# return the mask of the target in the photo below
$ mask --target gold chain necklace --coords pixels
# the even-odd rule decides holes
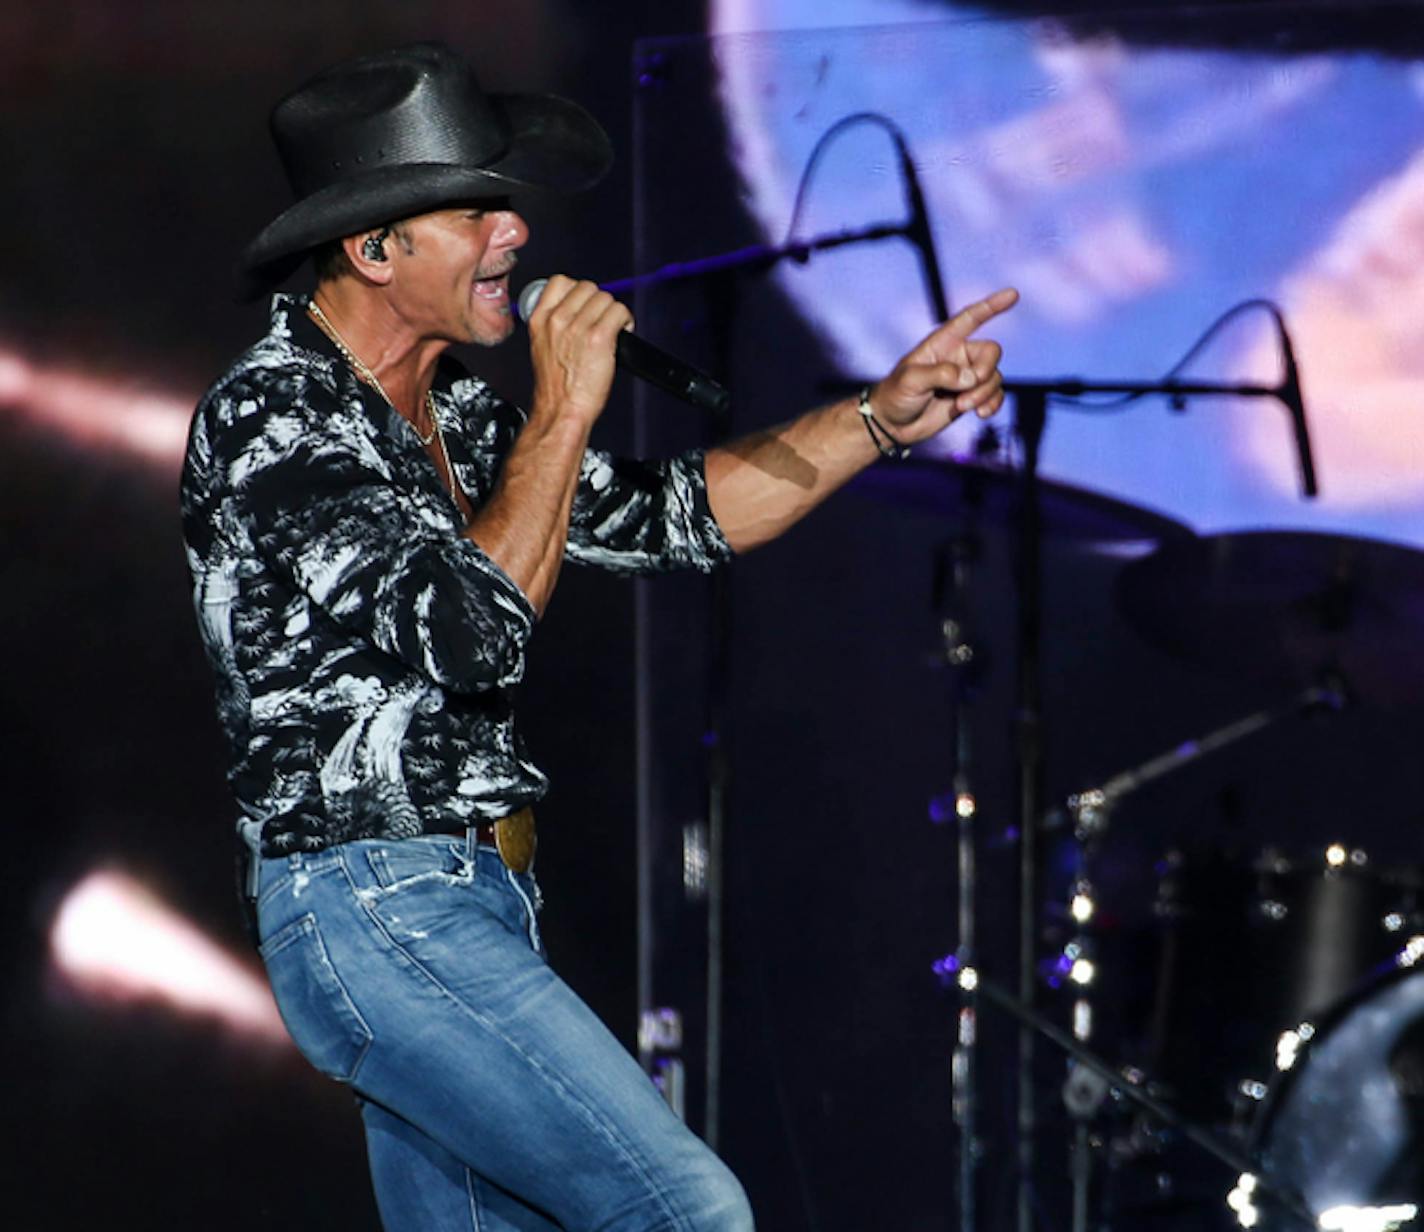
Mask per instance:
[[[354,352],[345,341],[313,297],[308,301],[308,311],[313,320],[335,346],[359,378],[371,385],[396,413],[400,413],[374,373]],[[430,433],[423,436],[411,421],[407,420],[422,446],[428,448],[432,442],[437,442],[451,483],[450,495],[463,519],[464,513],[460,506],[459,495],[464,495],[464,490],[451,462],[440,421],[436,413],[433,389],[427,389],[425,402],[432,426]]]
[[[394,403],[370,368],[358,357],[341,336],[314,298],[309,301],[308,311],[314,321],[332,342],[360,379],[371,385],[392,408],[396,410]],[[426,407],[432,426],[429,434],[423,436],[412,421],[411,426],[422,446],[428,447],[440,433],[440,424],[435,412],[433,390],[428,390],[426,396]],[[444,444],[441,434],[442,453]]]

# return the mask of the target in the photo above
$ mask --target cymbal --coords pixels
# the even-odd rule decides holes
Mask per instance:
[[[852,480],[847,489],[899,505],[948,517],[973,517],[984,523],[1012,525],[1018,520],[1021,473],[1006,465],[980,459],[952,458],[915,458],[871,467]],[[1051,480],[1040,480],[1040,506],[1044,536],[1081,542],[1167,541],[1194,537],[1188,527],[1160,513],[1122,502],[1099,493]]]
[[[1378,705],[1424,703],[1424,657],[1420,647],[1424,624],[1424,553],[1386,542],[1323,533],[1266,531],[1227,534],[1174,541],[1125,566],[1115,580],[1115,602],[1128,623],[1151,643],[1174,657],[1223,673],[1293,688],[1324,684],[1340,687],[1353,699]]]

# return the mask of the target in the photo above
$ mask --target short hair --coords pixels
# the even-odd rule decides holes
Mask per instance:
[[[355,271],[345,251],[342,239],[338,238],[324,242],[313,249],[311,255],[317,282],[321,283],[335,280]]]
[[[332,281],[348,275],[354,275],[356,271],[345,251],[343,238],[336,238],[317,245],[312,251],[311,255],[317,283]],[[386,230],[395,235],[407,253],[414,251],[408,220],[398,220],[387,224]]]

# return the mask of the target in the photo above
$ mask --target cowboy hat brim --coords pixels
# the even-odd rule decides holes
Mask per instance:
[[[490,95],[489,100],[510,135],[504,154],[484,166],[440,163],[395,163],[348,177],[302,198],[269,223],[244,250],[236,270],[240,298],[247,300],[263,294],[292,274],[315,246],[370,228],[458,203],[535,190],[567,195],[591,187],[604,177],[612,163],[612,145],[599,123],[576,103],[551,95]]]

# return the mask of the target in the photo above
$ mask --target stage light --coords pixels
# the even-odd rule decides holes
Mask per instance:
[[[110,452],[122,453],[167,466],[175,466],[181,461],[195,398],[180,397],[145,389],[135,384],[102,379],[73,370],[36,365],[15,352],[0,350],[0,410],[15,412],[82,445]]]
[[[966,1004],[961,1006],[957,1016],[958,1022],[957,1041],[964,1048],[973,1046],[977,1038],[977,1015],[972,1005]],[[956,1050],[956,1065],[960,1065],[963,1054],[961,1050]],[[965,991],[973,991],[973,987],[968,987]],[[977,980],[973,986],[977,986]]]
[[[1238,1224],[1244,1228],[1254,1227],[1259,1219],[1259,1212],[1252,1200],[1257,1188],[1257,1177],[1250,1173],[1244,1173],[1239,1176],[1235,1187],[1231,1190],[1226,1199],[1227,1206],[1235,1213]]]
[[[1328,1209],[1318,1217],[1318,1227],[1326,1232],[1392,1232],[1407,1223],[1414,1222],[1419,1210],[1415,1204],[1395,1204],[1373,1207],[1342,1205]]]
[[[675,1008],[659,1007],[645,1010],[640,1015],[639,1036],[639,1047],[641,1052],[648,1053],[656,1050],[669,1051],[681,1049],[683,1041],[683,1023],[681,1013]]]
[[[1093,1028],[1093,1015],[1091,1003],[1085,999],[1079,999],[1074,1003],[1073,1014],[1073,1031],[1075,1039],[1081,1042],[1085,1042],[1091,1039]]]
[[[97,871],[80,881],[62,901],[50,931],[51,963],[73,989],[94,1000],[116,1002],[157,1001],[180,1013],[213,1018],[245,1037],[276,1045],[291,1044],[265,981],[132,878],[118,871]]]
[[[1293,1068],[1299,1058],[1301,1047],[1312,1039],[1315,1033],[1313,1024],[1307,1022],[1299,1024],[1295,1029],[1283,1032],[1278,1038],[1276,1049],[1276,1068],[1283,1072]]]

